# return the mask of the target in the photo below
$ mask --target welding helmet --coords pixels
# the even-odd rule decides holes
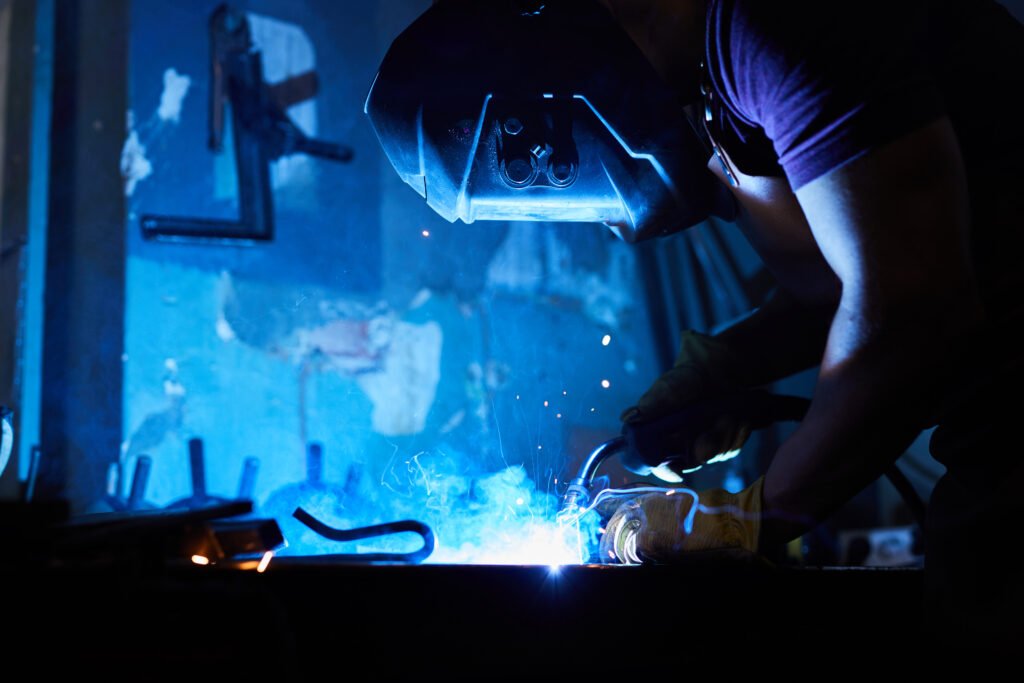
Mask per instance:
[[[595,0],[441,0],[425,12],[394,41],[382,63],[364,108],[391,163],[405,182],[414,188],[438,214],[450,221],[521,220],[606,223],[622,240],[633,242],[682,230],[706,219],[721,200],[722,187],[706,167],[711,154],[699,130],[684,113],[684,101],[662,81],[650,63],[608,11]]]

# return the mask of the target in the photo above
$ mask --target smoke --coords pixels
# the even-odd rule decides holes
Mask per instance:
[[[438,546],[427,562],[462,564],[578,564],[588,559],[597,537],[597,515],[570,526],[560,525],[556,520],[560,497],[539,488],[522,466],[514,465],[492,473],[475,470],[472,458],[448,449],[435,449],[404,457],[393,457],[378,479],[360,476],[365,468],[351,465],[345,486],[326,484],[316,487],[301,483],[271,496],[260,511],[276,517],[289,544],[282,554],[299,555],[378,552],[410,552],[420,548],[421,540],[414,533],[350,543],[338,543],[320,538],[290,516],[298,505],[331,527],[350,528],[411,518],[428,524],[434,531]]]

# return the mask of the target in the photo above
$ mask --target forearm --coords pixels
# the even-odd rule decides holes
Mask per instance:
[[[744,366],[741,373],[747,378],[750,386],[758,386],[770,383],[820,364],[836,303],[802,304],[783,290],[777,290],[765,304],[751,315],[716,335],[719,340],[726,344]]]
[[[951,385],[950,378],[957,376],[975,312],[951,307],[946,311],[936,308],[933,315],[877,327],[862,324],[866,316],[848,315],[841,310],[834,324],[811,409],[799,428],[779,449],[765,476],[762,543],[770,544],[786,541],[808,530],[881,475],[902,454],[920,431],[932,422],[946,399],[959,388]]]

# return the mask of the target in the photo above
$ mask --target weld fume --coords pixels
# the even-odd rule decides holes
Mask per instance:
[[[327,484],[317,487],[300,484],[284,495],[271,496],[260,511],[274,516],[280,523],[289,546],[282,553],[298,555],[369,552],[410,552],[420,547],[421,539],[413,533],[349,543],[338,543],[321,538],[290,516],[297,504],[327,524],[344,529],[411,518],[426,523],[433,529],[438,543],[429,563],[486,564],[577,564],[587,560],[597,539],[597,515],[588,515],[575,525],[561,525],[555,520],[560,501],[556,495],[539,490],[519,464],[493,473],[474,470],[472,458],[440,449],[403,458],[394,458],[379,478],[364,477],[357,485],[340,486]]]

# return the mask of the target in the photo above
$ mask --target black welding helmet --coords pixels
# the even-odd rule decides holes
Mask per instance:
[[[684,111],[682,99],[663,82],[647,59],[607,10],[595,0],[443,0],[431,7],[395,40],[384,59],[368,97],[365,109],[388,157],[403,180],[420,193],[437,213],[450,221],[511,220],[602,222],[628,243],[672,233],[699,223],[710,215],[722,188],[706,167],[711,153]]]

